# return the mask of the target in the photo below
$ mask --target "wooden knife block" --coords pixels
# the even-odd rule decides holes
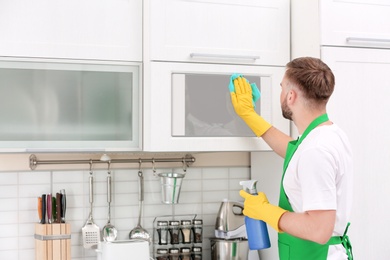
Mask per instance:
[[[61,223],[45,224],[41,224],[37,223],[35,226],[35,260],[71,260],[71,228],[70,224]]]

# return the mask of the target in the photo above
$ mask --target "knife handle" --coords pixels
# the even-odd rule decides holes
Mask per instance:
[[[57,213],[56,208],[56,196],[52,196],[52,215],[53,221],[51,222],[56,223],[57,216],[56,215],[56,211]]]
[[[41,223],[42,219],[42,197],[38,197],[38,201],[37,199],[38,205],[37,203],[38,209],[39,223]]]
[[[60,193],[56,193],[56,212],[57,210],[56,215],[56,223],[60,223],[61,221],[61,195]]]
[[[42,206],[41,210],[42,214],[41,224],[45,224],[46,222],[45,218],[46,220],[46,194],[43,194],[42,197]]]
[[[66,207],[66,198],[65,189],[63,189],[60,191],[61,195],[61,222],[64,223],[65,223],[65,219]]]
[[[48,223],[51,224],[52,222],[52,196],[50,192],[48,195],[47,193],[47,213]]]

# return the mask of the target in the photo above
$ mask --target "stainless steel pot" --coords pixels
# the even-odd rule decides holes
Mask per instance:
[[[227,259],[232,260],[247,260],[249,252],[248,241],[242,238],[229,239],[215,238],[210,238],[211,250],[211,260],[225,260]]]

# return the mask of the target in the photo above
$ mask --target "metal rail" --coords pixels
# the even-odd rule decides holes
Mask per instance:
[[[191,164],[195,162],[195,157],[189,154],[184,157],[180,158],[149,158],[127,159],[109,159],[110,164],[117,163],[139,163],[137,164],[146,163],[159,163],[180,162],[187,167]],[[108,160],[99,160],[95,159],[85,160],[38,160],[35,154],[31,154],[29,158],[30,164],[30,169],[35,170],[38,165],[44,165],[67,164],[96,164],[103,163],[107,164]]]

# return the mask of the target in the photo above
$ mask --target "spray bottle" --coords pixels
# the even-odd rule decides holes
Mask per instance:
[[[270,243],[268,231],[267,226],[265,222],[260,220],[250,218],[245,215],[245,222],[248,240],[250,250],[259,250],[271,247]],[[241,181],[239,185],[242,185],[244,190],[252,195],[257,195],[256,186],[257,180],[249,180],[247,181]]]

